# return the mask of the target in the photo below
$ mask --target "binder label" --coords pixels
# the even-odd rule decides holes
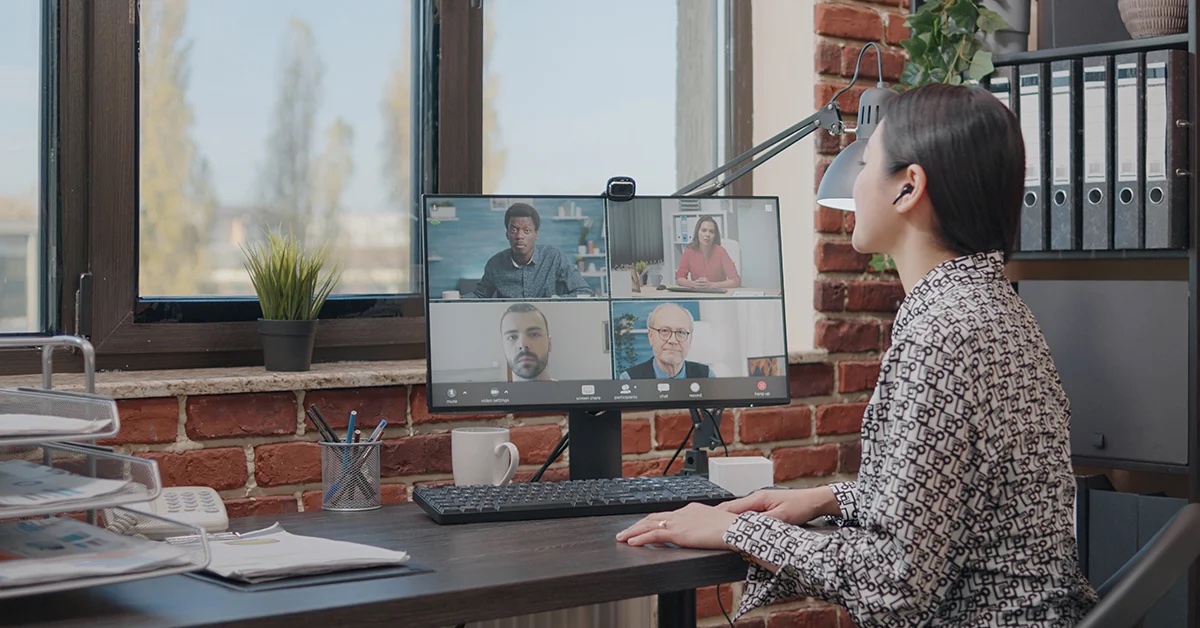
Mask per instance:
[[[1105,80],[1106,69],[1103,65],[1084,68],[1083,87],[1083,126],[1085,133],[1083,137],[1084,182],[1102,184],[1106,181],[1108,162],[1108,153],[1104,134],[1106,125],[1106,103]]]

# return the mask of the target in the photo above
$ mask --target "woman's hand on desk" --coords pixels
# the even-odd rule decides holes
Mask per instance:
[[[705,549],[731,549],[724,541],[724,534],[737,518],[736,514],[707,505],[692,503],[679,510],[668,512],[653,513],[618,534],[617,540],[635,546],[670,543],[682,547]]]
[[[720,504],[716,508],[738,515],[745,512],[759,512],[793,525],[802,525],[822,515],[841,515],[841,510],[832,490],[826,486],[813,488],[790,490],[761,490],[741,498]]]

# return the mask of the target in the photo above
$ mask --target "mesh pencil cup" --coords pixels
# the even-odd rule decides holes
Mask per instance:
[[[382,441],[349,444],[343,443],[320,442],[322,470],[322,509],[336,511],[356,511],[376,509],[381,506],[380,475],[380,454]]]

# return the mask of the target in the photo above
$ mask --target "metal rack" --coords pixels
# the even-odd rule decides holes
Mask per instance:
[[[78,430],[20,434],[9,438],[0,437],[0,462],[22,460],[79,476],[128,481],[127,487],[109,495],[44,504],[0,507],[0,519],[70,514],[86,516],[87,523],[115,534],[143,539],[185,535],[195,540],[186,547],[186,561],[162,568],[132,573],[63,579],[10,587],[0,587],[0,598],[5,598],[102,585],[200,570],[207,566],[210,558],[207,533],[202,528],[119,506],[156,499],[162,488],[157,463],[152,460],[124,455],[94,444],[96,440],[110,438],[119,432],[120,422],[113,398],[95,394],[95,357],[92,345],[85,339],[73,336],[53,336],[45,338],[0,338],[0,347],[42,347],[42,388],[0,388],[0,426],[15,414],[28,423],[32,415],[66,419]],[[84,364],[84,392],[52,390],[53,351],[59,347],[73,347],[81,352]]]

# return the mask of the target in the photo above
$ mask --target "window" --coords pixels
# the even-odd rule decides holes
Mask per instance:
[[[46,218],[54,200],[53,142],[54,64],[52,29],[43,27],[54,19],[52,3],[39,0],[11,0],[0,5],[0,99],[0,333],[47,331],[49,324],[46,315],[50,310],[46,300],[52,292],[43,277],[48,277],[43,238],[48,232]]]

